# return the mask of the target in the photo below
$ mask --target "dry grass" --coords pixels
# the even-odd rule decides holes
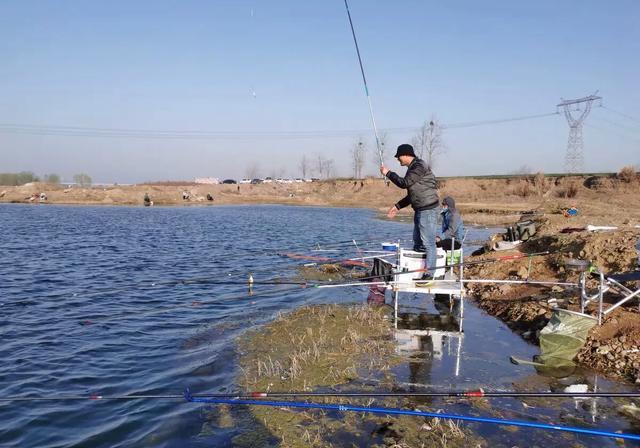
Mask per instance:
[[[617,175],[617,179],[618,179],[622,182],[629,184],[634,182],[637,180],[638,176],[633,166],[624,166]]]
[[[557,190],[556,191],[556,195],[561,198],[575,198],[577,195],[579,191],[579,187],[577,183],[575,182],[570,182],[566,187],[562,187]]]

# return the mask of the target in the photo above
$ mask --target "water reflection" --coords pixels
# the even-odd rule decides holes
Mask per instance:
[[[434,298],[435,313],[424,309],[417,312],[402,312],[398,314],[397,329],[395,330],[396,350],[398,354],[408,356],[409,366],[409,382],[416,385],[430,384],[430,379],[433,360],[442,360],[444,353],[450,358],[455,358],[455,363],[453,375],[457,377],[460,373],[460,363],[464,334],[461,330],[460,305],[460,300],[451,300],[447,297],[446,299]]]

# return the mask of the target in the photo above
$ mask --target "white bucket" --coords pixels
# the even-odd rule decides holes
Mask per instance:
[[[424,271],[426,260],[426,253],[422,252],[417,252],[410,250],[400,249],[399,266],[399,271],[407,271],[408,273],[398,275],[398,281],[402,283],[409,283],[414,280],[419,279],[424,275]],[[446,257],[446,252],[441,248],[437,248],[436,255],[436,271],[430,271],[436,279],[444,277],[445,273]]]

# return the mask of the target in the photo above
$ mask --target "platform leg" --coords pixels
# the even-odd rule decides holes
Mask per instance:
[[[399,293],[396,289],[396,291],[394,291],[394,329],[398,329],[398,301]]]
[[[459,299],[460,301],[460,308],[459,327],[459,331],[462,332],[463,330],[464,307],[464,298],[463,294],[461,294]]]
[[[462,337],[457,337],[458,341],[456,357],[455,376],[459,376],[460,366],[461,351],[462,341]]]

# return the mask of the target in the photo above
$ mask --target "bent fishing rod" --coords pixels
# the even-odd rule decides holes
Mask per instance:
[[[363,66],[363,64],[353,24],[347,0],[344,0],[346,10],[352,34],[355,46],[359,64],[369,108],[371,118],[375,137],[378,156],[380,165],[383,165],[383,158],[381,146],[376,124],[370,95]]]

